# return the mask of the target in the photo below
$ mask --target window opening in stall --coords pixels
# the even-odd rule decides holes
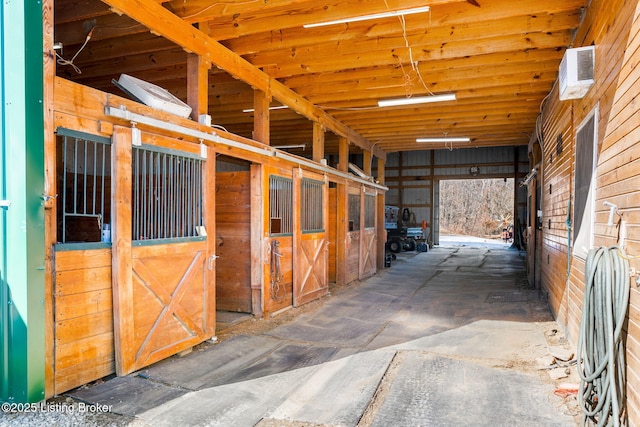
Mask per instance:
[[[349,194],[348,199],[348,231],[359,231],[360,227],[360,195],[356,194]]]
[[[302,181],[301,220],[301,228],[302,232],[319,232],[324,230],[323,219],[323,198],[322,196],[324,183],[322,182],[305,178]]]
[[[293,233],[293,221],[292,208],[293,182],[291,179],[271,175],[269,182],[269,198],[270,220],[270,235],[285,235]]]
[[[111,142],[109,138],[89,134],[81,132],[60,128],[57,131],[56,149],[57,153],[57,195],[58,199],[57,232],[59,242],[64,243],[110,241],[111,185]]]
[[[365,209],[364,216],[365,214],[364,221],[365,221],[364,228],[375,228],[375,215],[376,199],[375,195],[365,194]]]
[[[202,199],[202,172],[203,161],[198,156],[157,147],[143,145],[133,149],[132,168],[133,177],[132,194],[133,201],[132,212],[132,236],[135,241],[194,237],[204,235],[202,227],[203,218]]]

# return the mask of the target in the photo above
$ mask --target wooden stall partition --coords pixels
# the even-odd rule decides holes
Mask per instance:
[[[115,371],[112,299],[111,248],[99,249],[55,250],[54,308],[54,326],[55,330],[54,349],[54,393],[58,394],[111,374]]]
[[[217,172],[216,177],[216,234],[217,244],[216,255],[219,257],[216,262],[216,310],[252,313],[251,266],[251,179],[250,171],[235,171],[233,172]]]
[[[361,208],[362,204],[361,199],[361,188],[352,185],[348,186],[347,207],[348,229],[346,237],[346,262],[345,283],[349,283],[359,279],[360,271],[361,224]]]
[[[362,190],[360,215],[361,221],[360,242],[359,278],[361,280],[369,277],[376,273],[377,267],[377,242],[376,219],[376,204],[377,192],[373,189],[368,189],[363,186]]]
[[[132,176],[132,129],[115,126],[113,141],[113,155],[114,175],[112,192],[114,212],[113,239],[113,273],[116,367],[118,375],[124,375],[191,347],[211,337],[215,331],[215,277],[212,273],[215,263],[211,253],[213,246],[209,241],[215,237],[214,190],[207,187],[215,182],[215,156],[211,155],[201,168],[201,191],[205,196],[203,202],[204,228],[200,228],[199,236],[166,238],[157,236],[157,230],[163,230],[168,221],[172,223],[184,222],[190,211],[186,209],[177,214],[155,212],[148,196],[165,198],[163,187],[172,177],[185,176],[188,172],[167,169],[164,178],[152,182],[151,177],[156,172],[142,170],[138,175]],[[183,194],[186,182],[173,185],[166,203],[197,204],[197,200],[188,200]],[[147,175],[150,187],[143,186],[136,190],[132,179],[144,180]],[[162,144],[162,138],[143,138],[145,143]],[[140,200],[146,207],[135,207],[135,199],[139,192],[143,193]],[[137,231],[134,223],[142,216],[146,217],[139,223],[144,226]],[[174,146],[188,150],[188,145],[173,141]],[[181,160],[173,163],[187,163]]]
[[[298,168],[294,170],[293,203],[294,223],[293,246],[294,275],[293,292],[293,306],[299,306],[322,297],[328,293],[328,234],[327,230],[328,196],[328,182],[325,176],[319,174],[308,172]]]
[[[286,169],[263,165],[262,170],[263,183],[262,192],[265,196],[262,201],[264,210],[263,227],[264,232],[263,247],[263,280],[264,286],[263,299],[264,315],[272,315],[293,305],[293,179],[291,169]]]

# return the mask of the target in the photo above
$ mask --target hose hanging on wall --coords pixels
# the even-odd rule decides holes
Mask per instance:
[[[273,247],[271,251],[271,281],[270,294],[272,299],[278,302],[283,301],[285,296],[285,290],[282,284],[282,276],[280,259],[283,255],[279,251],[279,241],[275,239],[272,243]]]
[[[585,271],[586,282],[578,347],[578,370],[581,380],[578,400],[583,413],[582,424],[595,423],[599,426],[610,425],[618,426],[625,423],[625,388],[626,384],[625,371],[625,347],[621,334],[627,311],[629,296],[629,264],[621,250],[616,245],[608,248],[603,247],[591,250],[588,254]]]

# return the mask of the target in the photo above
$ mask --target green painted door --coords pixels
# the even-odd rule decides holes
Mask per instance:
[[[35,402],[44,399],[45,345],[44,271],[44,210],[42,204],[44,176],[43,61],[42,3],[38,0],[1,2],[0,9],[1,30],[0,39],[0,93],[1,105],[0,187],[0,402]]]

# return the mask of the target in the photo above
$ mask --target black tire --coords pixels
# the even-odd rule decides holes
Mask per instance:
[[[417,244],[415,240],[413,239],[408,239],[407,244],[407,251],[414,251],[416,250]]]
[[[394,240],[388,243],[389,249],[391,252],[395,253],[399,253],[401,249],[401,246],[399,242]]]

